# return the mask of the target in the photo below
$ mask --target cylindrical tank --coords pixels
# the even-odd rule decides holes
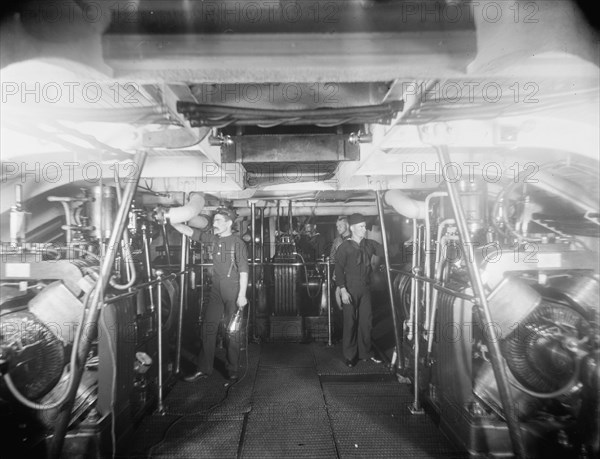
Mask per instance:
[[[487,211],[486,207],[487,203],[486,198],[487,196],[485,182],[479,181],[472,181],[464,179],[458,183],[461,203],[463,207],[471,236],[474,237],[486,227]]]
[[[116,188],[109,186],[96,186],[91,188],[90,193],[92,199],[88,204],[88,215],[90,219],[90,225],[94,228],[89,235],[96,239],[109,239],[111,234],[117,209]]]

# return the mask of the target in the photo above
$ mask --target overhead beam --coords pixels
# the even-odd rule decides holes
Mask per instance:
[[[313,82],[364,82],[392,80],[403,74],[425,77],[464,75],[466,67],[476,54],[475,34],[473,30],[382,33],[207,35],[106,34],[103,38],[104,61],[114,70],[116,78],[152,81],[191,81],[197,83],[249,83],[269,81],[302,83]]]

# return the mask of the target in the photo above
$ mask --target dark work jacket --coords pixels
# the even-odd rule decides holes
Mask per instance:
[[[383,246],[374,240],[364,239],[361,241],[360,246],[352,239],[346,239],[338,248],[335,255],[336,259],[335,272],[336,280],[337,284],[340,288],[344,287],[348,288],[365,286],[369,284],[372,270],[371,265],[371,259],[373,255],[383,256]]]
[[[249,273],[248,254],[245,242],[238,236],[234,234],[225,237],[221,237],[207,233],[194,229],[194,233],[192,239],[208,244],[212,244],[213,266],[213,276],[218,279],[230,279],[235,281],[239,281],[239,273],[244,272]]]

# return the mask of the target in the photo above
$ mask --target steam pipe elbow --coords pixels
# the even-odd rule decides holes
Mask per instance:
[[[388,190],[384,196],[385,203],[393,207],[395,211],[404,216],[411,219],[424,219],[428,213],[424,202],[415,200],[410,198],[403,192],[399,190]]]
[[[201,212],[205,205],[205,198],[200,194],[193,194],[190,198],[187,204],[180,207],[174,207],[169,209],[167,213],[167,218],[170,224],[186,222],[197,216]]]

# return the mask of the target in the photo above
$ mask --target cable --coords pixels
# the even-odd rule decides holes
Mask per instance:
[[[189,417],[201,414],[207,414],[219,407],[227,400],[231,388],[240,383],[247,376],[249,365],[249,350],[248,348],[249,342],[248,338],[249,318],[246,313],[245,336],[245,356],[246,364],[242,377],[232,383],[227,384],[225,394],[223,398],[215,404],[208,408],[189,413],[177,413],[166,411],[165,414],[179,416],[170,423],[159,442],[151,446],[147,454],[148,459],[152,458],[154,450],[164,444],[171,429],[181,421]],[[245,309],[250,310],[247,306]]]

